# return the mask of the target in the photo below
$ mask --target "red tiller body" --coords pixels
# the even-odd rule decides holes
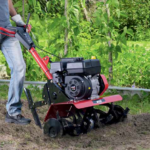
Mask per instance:
[[[63,103],[55,104],[53,104],[50,106],[45,118],[44,121],[45,123],[48,119],[52,118],[56,118],[56,112],[59,111],[60,118],[61,117],[67,117],[68,111],[71,107],[72,111],[76,108],[77,109],[81,109],[83,110],[88,108],[89,107],[97,106],[99,105],[103,105],[109,103],[117,102],[118,101],[122,101],[122,97],[119,95],[112,95],[114,96],[102,97],[98,99],[88,100],[84,100],[76,102],[72,101]]]
[[[52,118],[56,118],[56,113],[59,109],[60,114],[58,114],[62,117],[66,117],[67,115],[68,110],[71,108],[72,110],[76,108],[77,109],[81,109],[83,110],[89,108],[87,107],[91,107],[99,105],[103,105],[109,103],[117,102],[118,101],[122,101],[122,97],[119,95],[112,95],[114,96],[102,97],[101,97],[97,99],[89,100],[91,99],[84,100],[74,101],[70,101],[62,103],[56,104],[52,104],[49,109],[44,120],[45,122],[49,119]],[[105,76],[103,75],[99,75],[101,76],[104,83],[104,89],[101,93],[100,96],[104,94],[103,93],[107,90],[109,85]]]

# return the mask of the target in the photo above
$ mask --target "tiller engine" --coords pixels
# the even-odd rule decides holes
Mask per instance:
[[[51,62],[48,56],[46,56],[42,60],[35,49],[35,45],[32,40],[28,32],[26,32],[26,28],[27,27],[31,27],[28,24],[24,27],[10,27],[7,29],[0,27],[1,33],[7,36],[14,36],[27,48],[41,68],[44,72],[48,79],[47,83],[44,86],[43,90],[42,101],[34,102],[31,95],[30,91],[26,88],[24,89],[28,100],[29,106],[33,115],[36,125],[43,129],[44,133],[52,137],[56,137],[59,135],[67,134],[74,135],[79,135],[87,132],[94,128],[100,127],[103,125],[115,123],[122,121],[126,118],[129,110],[128,108],[124,109],[120,106],[112,104],[114,102],[121,101],[122,97],[119,95],[110,96],[106,97],[101,97],[108,88],[108,84],[105,76],[100,74],[101,70],[101,66],[99,60],[97,59],[84,60],[83,58],[64,58],[59,61],[61,62]],[[42,126],[37,113],[36,108],[44,105],[49,105],[49,108],[44,120],[44,126]],[[94,107],[99,105],[108,107],[107,112],[106,112]],[[47,68],[47,64],[50,62],[51,63],[50,69]]]

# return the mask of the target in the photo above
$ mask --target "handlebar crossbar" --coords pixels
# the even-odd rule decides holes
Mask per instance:
[[[12,31],[2,27],[0,27],[0,31],[3,31],[10,34],[16,34],[16,32],[14,31]]]
[[[0,31],[4,31],[2,32],[0,32],[0,34],[11,37],[14,37],[16,33],[16,32],[2,27],[0,27]]]

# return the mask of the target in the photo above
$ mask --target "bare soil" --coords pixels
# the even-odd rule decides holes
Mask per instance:
[[[61,150],[117,150],[150,150],[150,114],[130,115],[126,121],[96,129],[86,134],[76,137],[72,137],[68,135],[56,139],[52,139],[48,137],[43,135],[43,131],[37,127],[34,123],[32,116],[28,107],[27,101],[23,101],[23,115],[32,119],[32,121],[30,125],[23,126],[21,125],[9,124],[5,123],[5,112],[6,114],[5,106],[6,102],[0,100],[0,150],[56,150],[54,149]],[[47,106],[42,109],[39,109],[38,112],[42,121],[45,114],[45,110],[47,110]]]

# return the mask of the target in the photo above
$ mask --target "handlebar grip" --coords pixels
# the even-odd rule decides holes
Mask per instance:
[[[28,16],[26,26],[28,26],[29,21],[30,17],[30,13],[28,13]]]

